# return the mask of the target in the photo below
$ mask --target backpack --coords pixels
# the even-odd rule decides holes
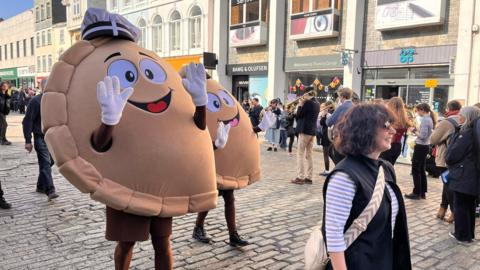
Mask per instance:
[[[452,118],[447,118],[444,120],[446,120],[452,124],[454,128],[454,131],[449,134],[447,138],[444,142],[444,143],[448,149],[448,146],[452,140],[453,138],[457,136],[460,130],[460,125]]]

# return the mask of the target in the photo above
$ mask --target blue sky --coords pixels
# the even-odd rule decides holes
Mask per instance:
[[[32,8],[34,4],[34,0],[0,0],[0,18],[7,19],[16,15],[24,11]]]

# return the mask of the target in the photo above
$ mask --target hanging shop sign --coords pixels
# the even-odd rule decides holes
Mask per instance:
[[[226,66],[228,75],[248,75],[263,74],[267,74],[268,70],[268,63],[266,62],[262,62],[260,63],[236,64],[228,65]]]
[[[446,0],[378,0],[376,9],[375,26],[376,30],[390,30],[401,29],[424,26],[443,24],[445,20],[446,8]]]
[[[425,80],[425,87],[428,88],[436,88],[438,85],[438,80],[434,79],[427,79],[429,80]]]

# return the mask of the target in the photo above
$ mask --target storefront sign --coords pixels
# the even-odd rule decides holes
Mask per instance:
[[[409,48],[405,49],[401,49],[400,52],[400,62],[406,64],[410,64],[414,62],[415,48]]]
[[[261,63],[257,63],[239,64],[227,65],[227,74],[230,75],[242,75],[263,74],[267,74],[268,70],[268,64],[267,62],[263,62]]]
[[[430,80],[425,80],[425,87],[428,88],[434,88],[438,86],[438,80],[434,79],[428,79]]]
[[[446,0],[378,0],[376,9],[375,22],[375,26],[377,30],[386,30],[401,29],[422,26],[434,25],[443,23],[445,19],[446,7]]]
[[[444,45],[440,46],[421,47],[411,48],[407,48],[387,50],[370,51],[366,51],[363,62],[363,66],[369,68],[387,66],[402,66],[406,64],[424,65],[433,64],[437,64],[448,65],[451,61],[451,59],[455,57],[457,48],[456,45]]]
[[[23,67],[17,68],[17,73],[19,78],[22,77],[34,77],[35,75],[35,66],[29,66],[27,67]]]
[[[16,79],[17,77],[17,69],[15,68],[9,68],[5,69],[1,69],[0,72],[0,78],[4,80],[11,79]]]
[[[299,57],[290,57],[285,59],[285,71],[289,72],[294,71],[307,71],[327,69],[337,69],[343,68],[340,57],[336,54],[336,55],[313,56]]]

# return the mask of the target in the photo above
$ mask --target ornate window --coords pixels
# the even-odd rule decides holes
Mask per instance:
[[[173,51],[180,50],[181,48],[181,16],[179,12],[175,10],[176,11],[173,11],[170,17],[170,50]]]
[[[201,47],[202,31],[202,13],[201,9],[197,6],[193,6],[190,12],[189,25],[189,31],[190,35],[189,44],[192,49]]]
[[[163,51],[163,39],[162,18],[158,15],[154,17],[152,27],[152,50],[158,53]]]

